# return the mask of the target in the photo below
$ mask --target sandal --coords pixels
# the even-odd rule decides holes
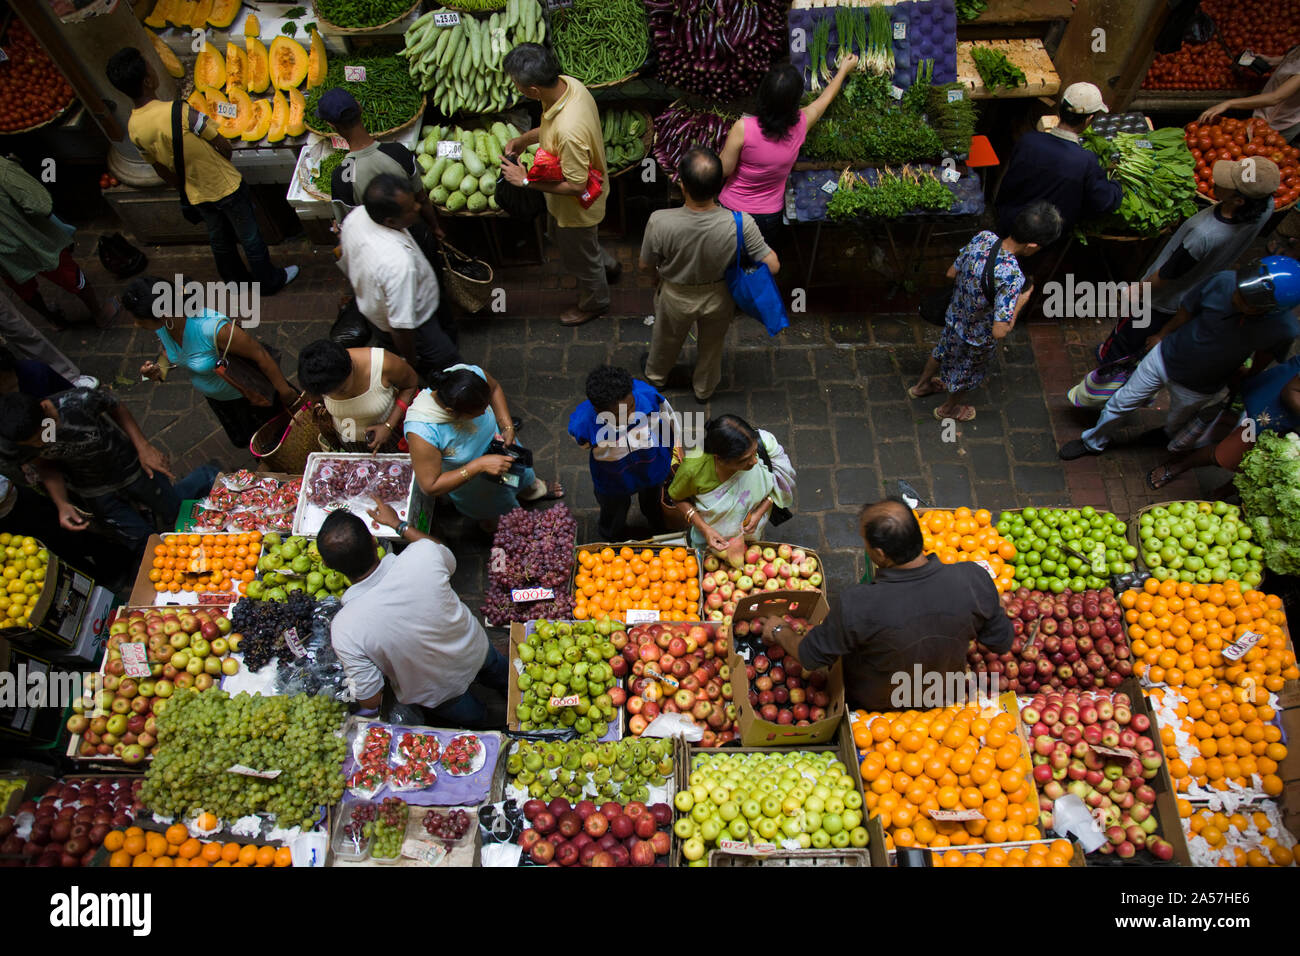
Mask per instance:
[[[1160,465],[1150,471],[1146,477],[1146,482],[1151,489],[1157,490],[1163,487],[1179,475],[1179,473],[1172,472],[1168,465]]]
[[[933,413],[935,418],[940,421],[951,418],[960,423],[970,422],[976,418],[977,413],[975,408],[971,406],[959,406],[961,413],[954,415],[946,414],[942,414],[940,410],[942,406],[934,408]]]
[[[536,483],[524,493],[517,496],[519,501],[528,503],[540,501],[556,500],[564,498],[565,494],[559,482],[550,483],[538,478]],[[542,489],[534,494],[539,484]]]
[[[915,399],[935,394],[944,390],[939,378],[935,377],[930,380],[930,387],[923,391],[914,386],[908,388],[907,393],[910,398]]]

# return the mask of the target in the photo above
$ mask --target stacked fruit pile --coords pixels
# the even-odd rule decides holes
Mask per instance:
[[[711,553],[704,558],[704,574],[701,588],[705,596],[706,618],[711,621],[726,623],[730,621],[739,602],[745,598],[764,591],[792,590],[820,591],[823,583],[821,564],[816,556],[789,544],[761,545],[753,544],[728,558]]]
[[[1000,655],[972,641],[967,658],[977,672],[992,672],[1005,679],[1011,691],[1034,693],[1042,687],[1058,688],[1118,686],[1132,671],[1131,653],[1124,632],[1122,612],[1110,589],[1088,590],[1080,594],[1067,590],[1057,594],[1022,588],[1003,596],[1003,605],[1012,622],[1014,637],[1010,651]]]
[[[1157,860],[1172,860],[1173,846],[1157,835],[1156,791],[1149,782],[1158,776],[1162,761],[1150,718],[1134,710],[1128,694],[1105,691],[1039,692],[1020,713],[1032,742],[1034,778],[1041,788],[1040,807],[1044,827],[1052,827],[1054,801],[1072,793],[1098,814],[1108,842],[1099,849],[1127,860],[1145,847]]]
[[[1289,145],[1284,137],[1261,118],[1241,119],[1222,116],[1205,125],[1191,123],[1185,129],[1185,139],[1196,163],[1195,174],[1198,192],[1205,198],[1216,200],[1213,172],[1214,163],[1219,160],[1237,161],[1256,156],[1268,158],[1278,166],[1281,174],[1279,187],[1273,195],[1276,208],[1293,205],[1300,194],[1300,149]]]
[[[971,707],[952,706],[936,710],[880,713],[857,712],[852,735],[863,759],[860,768],[868,811],[887,830],[889,848],[919,846],[942,848],[971,844],[1012,842],[1040,839],[1038,804],[1028,759],[1024,754],[1014,714]]]
[[[1280,797],[1285,787],[1279,769],[1289,752],[1276,721],[1277,711],[1262,698],[1257,704],[1246,689],[1211,683],[1195,688],[1151,688],[1149,695],[1161,724],[1161,739],[1176,792],[1198,795],[1241,788],[1272,798]]]
[[[184,824],[171,824],[164,832],[146,831],[136,826],[111,831],[104,839],[103,846],[109,855],[107,865],[113,867],[238,867],[281,868],[292,866],[292,854],[289,848],[248,843],[208,841],[192,837]]]
[[[1002,513],[996,527],[997,532],[1015,547],[1014,576],[1019,585],[1061,594],[1067,589],[1079,592],[1107,587],[1109,576],[1132,571],[1138,550],[1125,541],[1126,525],[1113,515],[1088,506],[1081,509],[1048,509],[1030,508]]]
[[[524,668],[516,677],[520,698],[517,713],[520,730],[527,731],[571,727],[584,739],[597,740],[606,735],[625,697],[615,683],[627,670],[626,666],[612,666],[621,657],[612,636],[622,633],[622,624],[606,620],[572,623],[539,619],[523,642],[512,648]]]
[[[724,744],[734,739],[736,711],[732,698],[731,670],[727,663],[730,641],[708,625],[647,624],[634,626],[626,635],[616,634],[612,640],[622,655],[615,672],[630,672],[626,702],[629,714],[628,729],[637,737],[661,712],[687,714],[704,732],[699,746],[710,747]]]
[[[762,621],[740,622],[736,629],[746,625],[749,635],[762,638],[762,644],[753,649],[757,651],[745,667],[745,680],[748,701],[755,714],[763,720],[783,725],[806,726],[826,718],[832,701],[828,688],[829,675],[826,670],[805,671],[798,659],[786,654],[785,649],[762,635]],[[808,621],[785,614],[785,620],[800,637],[808,631]]]
[[[261,543],[263,550],[255,568],[261,575],[260,580],[253,580],[243,584],[242,591],[249,599],[258,600],[286,601],[289,594],[299,590],[319,601],[329,597],[341,597],[350,584],[346,576],[325,566],[315,540],[309,541],[301,536],[291,536],[285,539],[275,532],[265,535]]]
[[[1280,819],[1272,819],[1264,809],[1247,808],[1231,814],[1203,807],[1198,810],[1185,801],[1180,801],[1180,810],[1191,856],[1195,865],[1230,867],[1290,867],[1296,864],[1295,838],[1282,827]]]
[[[1148,578],[1142,590],[1130,589],[1121,594],[1134,661],[1133,671],[1148,683],[1195,690],[1205,684],[1218,683],[1239,687],[1250,693],[1279,693],[1287,681],[1300,677],[1294,652],[1289,649],[1281,598],[1252,589],[1243,589],[1235,579],[1217,585]]]
[[[14,627],[27,627],[31,613],[41,594],[48,567],[49,553],[35,538],[19,536],[5,532],[0,535],[0,547],[3,551],[3,566],[0,574],[3,578],[3,588],[0,592],[0,629]]]
[[[993,577],[999,591],[1005,592],[1015,588],[1014,561],[1017,555],[1016,547],[993,526],[991,513],[985,509],[972,510],[965,506],[952,511],[933,509],[915,514],[922,529],[925,553],[934,553],[945,564],[969,561],[982,563]]]
[[[578,569],[574,579],[575,595],[574,617],[581,620],[609,617],[624,622],[629,610],[657,611],[664,620],[699,621],[699,565],[693,553],[682,547],[656,549],[624,546],[616,551],[612,546],[597,550],[581,549],[577,556]]]
[[[165,536],[161,544],[155,547],[149,577],[156,592],[186,592],[219,594],[224,597],[234,591],[238,585],[253,581],[255,574],[254,568],[262,548],[262,536],[259,531],[245,533],[213,534],[174,534]]]
[[[370,842],[372,859],[394,860],[400,857],[409,818],[409,807],[402,799],[394,797],[387,797],[379,804],[374,818],[363,824],[362,833]]]
[[[0,867],[17,867],[27,862],[42,867],[75,867],[88,865],[100,845],[109,842],[111,828],[130,825],[137,811],[136,796],[142,782],[126,777],[113,778],[71,778],[51,785],[39,800],[29,800],[20,804],[15,815],[0,816],[0,857],[8,856],[13,858],[0,860]],[[29,815],[32,823],[25,840],[16,834]]]
[[[683,841],[682,856],[692,865],[705,865],[705,853],[723,840],[758,843],[795,840],[801,848],[866,847],[870,840],[863,822],[863,798],[852,776],[833,750],[699,754],[693,756],[688,788],[677,792],[674,801],[680,815],[673,829]]]
[[[488,586],[482,611],[488,623],[499,626],[541,618],[566,619],[572,615],[574,600],[566,591],[573,564],[573,550],[576,539],[576,520],[566,506],[560,504],[541,512],[517,508],[501,517],[494,539],[489,567]],[[556,594],[553,600],[514,602],[512,595],[513,589],[527,589],[533,587],[548,587]]]
[[[932,851],[931,862],[932,867],[964,868],[987,867],[1008,867],[1053,868],[1070,867],[1075,848],[1068,840],[1058,839],[1050,842],[1037,842],[1029,845],[1009,848],[993,847],[983,851],[965,851],[950,849],[942,853]]]
[[[548,804],[536,799],[527,801],[521,809],[530,826],[520,832],[519,843],[531,863],[541,865],[608,867],[666,865],[671,846],[670,826],[673,817],[672,808],[666,803],[648,804],[634,800],[624,805],[610,800],[598,807],[592,800],[582,800],[572,807],[567,799],[557,797]]]
[[[624,803],[650,800],[650,788],[663,788],[674,771],[672,744],[666,740],[625,739],[617,742],[590,743],[578,741],[564,742],[538,742],[519,740],[506,759],[506,770],[514,789],[513,796],[520,800],[528,798],[552,800],[558,797],[578,799],[587,794],[602,801],[617,800]]]
[[[71,703],[74,713],[65,726],[71,734],[81,735],[77,753],[82,758],[115,756],[130,764],[138,764],[157,750],[156,719],[167,709],[168,701],[177,690],[205,690],[240,671],[240,663],[233,655],[241,649],[242,636],[232,631],[231,621],[216,609],[200,608],[138,608],[120,612],[111,626],[102,673],[84,678],[84,695]],[[130,644],[142,645],[149,674],[139,677],[129,676],[122,649]]]
[[[1171,577],[1184,582],[1222,583],[1230,577],[1256,587],[1261,580],[1263,567],[1263,549],[1252,543],[1252,529],[1241,519],[1240,508],[1221,502],[1183,501],[1155,507],[1142,513],[1138,520],[1138,536],[1144,564],[1159,581]]]

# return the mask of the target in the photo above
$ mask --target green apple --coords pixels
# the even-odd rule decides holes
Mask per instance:
[[[682,816],[675,821],[673,829],[676,836],[681,840],[688,840],[695,836],[698,829],[697,823],[688,816]]]
[[[717,842],[724,828],[722,821],[720,819],[711,816],[702,823],[699,824],[699,836],[703,838],[705,842],[712,844]]]
[[[854,847],[860,848],[868,846],[870,841],[869,834],[866,828],[862,826],[856,826],[849,834],[850,844]]]

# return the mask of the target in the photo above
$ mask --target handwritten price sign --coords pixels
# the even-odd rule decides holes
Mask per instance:
[[[345,65],[344,70],[344,77],[346,82],[366,82],[366,67],[358,65]]]
[[[631,625],[643,623],[652,623],[660,621],[660,612],[656,610],[630,609],[626,611],[626,624]]]
[[[442,12],[434,14],[433,23],[437,26],[442,27],[457,26],[460,22],[460,15],[456,12]]]
[[[736,854],[755,856],[769,855],[779,849],[775,844],[764,842],[752,844],[731,840],[720,840],[717,847],[724,852]]]
[[[1105,756],[1111,756],[1126,759],[1137,758],[1141,756],[1135,751],[1127,748],[1112,748],[1099,745],[1089,745],[1090,749],[1096,753]]]
[[[517,588],[511,590],[511,598],[514,603],[523,603],[554,599],[555,594],[553,589],[544,587],[537,587],[533,588]]]
[[[549,698],[548,704],[553,707],[561,707],[576,706],[581,700],[580,696],[575,694],[564,697],[553,697]]]
[[[1252,631],[1246,631],[1237,641],[1222,650],[1222,657],[1235,661],[1240,659],[1262,639],[1262,635]]]
[[[306,656],[306,651],[299,638],[296,629],[292,627],[285,630],[283,634],[286,644],[295,657],[300,658]]]
[[[264,779],[274,779],[279,776],[282,771],[278,769],[267,771],[260,771],[240,764],[236,764],[228,768],[227,772]]]
[[[951,821],[955,822],[986,819],[979,809],[969,809],[957,810],[930,809],[928,812],[931,818],[937,821]]]
[[[125,675],[134,678],[146,678],[151,676],[151,670],[148,662],[146,645],[142,643],[130,643],[121,645],[120,649]]]

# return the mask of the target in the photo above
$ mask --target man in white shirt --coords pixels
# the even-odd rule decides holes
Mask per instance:
[[[403,356],[423,377],[463,362],[456,345],[455,326],[444,327],[439,313],[440,291],[434,271],[408,229],[420,219],[420,208],[409,182],[392,174],[379,174],[369,182],[363,196],[363,205],[352,210],[342,222],[339,263],[356,295],[358,308],[371,324],[379,344]]]
[[[332,621],[332,645],[344,669],[349,686],[362,709],[378,708],[387,679],[398,702],[423,708],[429,724],[489,730],[487,707],[468,690],[474,681],[505,694],[507,681],[505,659],[490,643],[482,626],[452,589],[449,581],[457,565],[448,548],[402,521],[390,506],[381,503],[369,513],[375,521],[395,529],[409,545],[400,555],[391,554],[379,559],[376,544],[363,520],[343,509],[328,516],[318,535],[318,548],[327,566],[347,576],[353,582],[342,598],[343,606]]]

